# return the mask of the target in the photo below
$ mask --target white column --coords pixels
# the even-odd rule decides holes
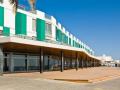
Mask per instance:
[[[56,38],[56,25],[55,27],[56,23],[56,19],[52,16],[51,18],[52,24],[52,40],[54,40],[55,42]]]

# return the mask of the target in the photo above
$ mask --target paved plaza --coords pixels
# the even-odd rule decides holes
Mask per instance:
[[[38,79],[23,78],[19,77],[20,78],[10,77],[0,77],[0,90],[120,90],[120,78],[112,80],[102,82],[98,83],[91,83],[85,84],[81,83],[83,84],[79,83],[71,83],[60,81],[51,80],[41,79],[40,78]]]
[[[120,68],[110,67],[97,67],[93,68],[89,68],[79,69],[77,72],[75,69],[69,70],[64,70],[64,72],[57,71],[45,72],[42,74],[38,73],[40,72],[31,73],[27,74],[29,73],[21,73],[15,74],[17,73],[13,74],[6,74],[3,76],[17,77],[21,77],[25,78],[23,77],[30,78],[41,78],[55,80],[62,80],[66,81],[79,82],[77,83],[82,82],[97,82],[111,79],[115,78],[120,77]]]
[[[77,75],[75,76],[73,73],[75,72],[75,70],[68,70],[68,71],[65,71],[62,73],[60,74],[60,72],[47,72],[42,74],[39,73],[22,73],[20,74],[18,73],[18,74],[6,74],[5,75],[0,77],[0,90],[120,90],[120,77],[119,78],[117,74],[119,73],[120,74],[119,70],[120,71],[120,68],[111,68],[111,67],[107,68],[106,67],[98,67],[98,68],[88,68],[88,69],[83,69],[82,71],[81,69],[79,71],[76,72]],[[56,77],[55,77],[55,73],[57,73],[58,76],[61,76],[62,78],[63,76],[61,76],[61,75],[68,75],[64,77],[67,77],[68,76],[69,78],[72,78],[72,79],[77,79],[79,75],[82,80],[83,77],[80,76],[83,75],[85,80],[85,76],[87,78],[94,78],[99,76],[100,77],[100,76],[106,76],[106,75],[109,75],[110,76],[113,75],[114,77],[113,78],[110,78],[106,80],[106,79],[104,81],[100,81],[100,82],[94,82],[94,83],[75,83],[75,82],[68,82],[68,81],[59,81],[59,80],[52,80],[55,79]],[[49,79],[47,78],[48,77],[48,73],[51,73],[49,75],[53,75],[53,76],[51,76],[51,77],[55,77],[55,78],[50,78],[50,76],[49,76]],[[117,77],[115,78],[115,75],[112,74],[116,74],[117,75]],[[90,73],[93,73],[93,74],[90,74]],[[82,74],[80,75],[80,73]],[[60,75],[58,75],[59,73]],[[73,75],[71,75],[72,73]],[[87,76],[86,74],[88,74]],[[106,74],[105,71],[106,71]],[[77,76],[77,78],[76,77]]]

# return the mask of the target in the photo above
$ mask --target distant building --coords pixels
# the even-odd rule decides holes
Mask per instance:
[[[106,56],[104,53],[104,55],[97,57],[102,60],[101,61],[102,66],[117,67],[120,66],[120,60],[112,60],[114,59],[110,56]]]
[[[118,67],[120,67],[120,60],[115,60],[117,68]]]

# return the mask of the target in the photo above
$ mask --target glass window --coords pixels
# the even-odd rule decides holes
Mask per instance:
[[[13,55],[14,63],[14,71],[25,71],[26,70],[25,66],[26,68],[25,63],[25,55]]]
[[[29,56],[29,65],[28,63],[29,67],[29,70],[39,70],[39,56]]]
[[[46,35],[51,37],[52,35],[52,28],[51,24],[47,23],[46,24]]]

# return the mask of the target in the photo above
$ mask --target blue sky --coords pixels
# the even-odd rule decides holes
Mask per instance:
[[[101,55],[103,54],[110,55],[115,59],[120,59],[120,1],[118,0],[37,0],[36,9],[43,11],[50,15],[53,15],[63,26],[67,28],[67,30],[74,34],[77,37],[94,49],[96,55]],[[19,3],[25,5],[27,9],[29,9],[29,5],[27,2],[27,0],[19,0]]]

